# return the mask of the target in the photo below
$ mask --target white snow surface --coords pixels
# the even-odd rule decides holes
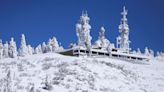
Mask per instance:
[[[139,62],[139,63],[135,62],[113,59],[106,57],[96,57],[98,58],[90,57],[78,57],[64,56],[59,54],[53,53],[47,53],[45,54],[39,54],[23,57],[19,57],[15,59],[8,58],[0,60],[0,92],[4,92],[3,91],[5,87],[5,83],[4,79],[6,78],[7,72],[9,69],[11,73],[11,81],[10,83],[12,92],[164,92],[164,62],[158,61],[153,59],[149,62],[143,63]],[[43,88],[43,84],[47,75],[47,80],[49,84],[52,88],[49,90]],[[33,86],[33,90],[29,89]]]

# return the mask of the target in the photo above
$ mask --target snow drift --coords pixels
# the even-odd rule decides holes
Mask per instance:
[[[90,57],[75,57],[65,56],[53,53],[48,53],[44,54],[38,54],[24,57],[20,57],[11,59],[12,58],[0,59],[0,92],[164,92],[164,62],[156,61],[158,60],[153,59],[149,62],[133,62],[113,59],[106,57],[96,57],[98,58]]]

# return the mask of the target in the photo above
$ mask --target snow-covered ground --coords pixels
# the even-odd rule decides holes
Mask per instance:
[[[25,57],[20,57],[16,59],[10,59],[12,58],[4,59],[0,60],[0,92],[7,92],[4,90],[11,90],[11,92],[164,92],[164,61],[157,61],[152,59],[150,62],[143,63],[131,62],[121,60],[113,59],[106,57],[100,57],[96,58],[90,57],[75,57],[65,56],[53,53],[47,53],[45,54],[41,54],[33,55]]]

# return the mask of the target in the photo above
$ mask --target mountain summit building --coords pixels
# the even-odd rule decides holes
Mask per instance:
[[[77,45],[75,44],[71,44],[70,48],[61,52],[60,53],[64,55],[77,56],[107,56],[113,58],[117,58],[129,60],[142,60],[149,61],[149,56],[147,56],[141,53],[140,54],[132,52],[130,47],[129,32],[129,28],[127,16],[128,13],[125,7],[123,7],[123,11],[121,13],[122,16],[120,24],[118,27],[119,32],[120,34],[116,39],[116,46],[108,40],[105,36],[105,28],[103,27],[100,28],[99,36],[97,41],[93,44],[91,42],[92,38],[90,34],[91,29],[91,25],[89,24],[90,20],[89,16],[88,16],[87,12],[82,12],[82,14],[79,21],[76,25],[76,33],[78,41],[77,40]]]

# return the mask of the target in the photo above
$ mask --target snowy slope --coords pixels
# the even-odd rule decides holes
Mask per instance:
[[[20,57],[16,59],[4,59],[0,60],[0,92],[6,92],[3,90],[7,89],[6,85],[8,84],[10,86],[9,89],[13,92],[164,92],[164,62],[160,62],[155,60],[151,60],[150,62],[146,63],[137,63],[129,62],[121,60],[112,59],[105,57],[94,58],[78,57],[73,57],[65,56],[53,53],[48,53],[46,54],[40,54],[24,57]],[[9,79],[6,77],[10,70],[10,74]],[[10,80],[9,83],[5,80]],[[48,86],[45,86],[46,82]]]

